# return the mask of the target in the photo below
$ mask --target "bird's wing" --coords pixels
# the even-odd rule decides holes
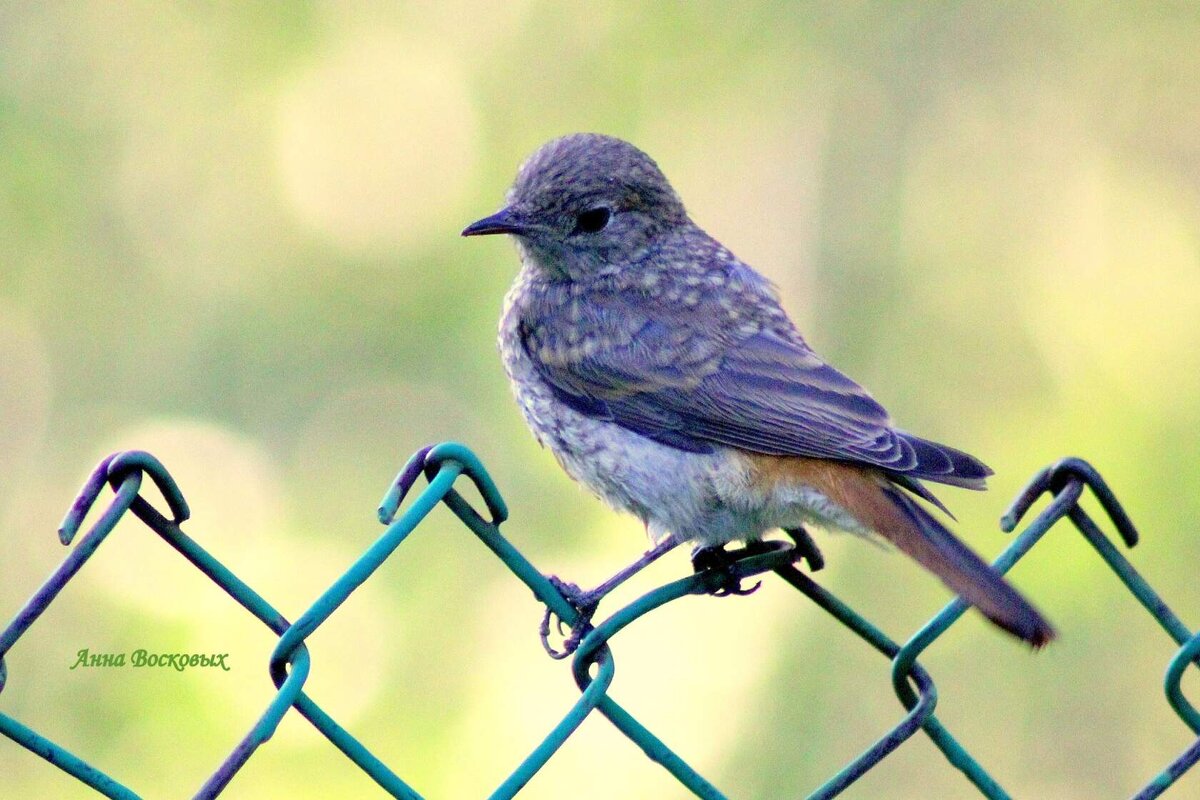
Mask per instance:
[[[715,444],[762,454],[826,458],[872,465],[893,473],[975,487],[991,471],[969,456],[893,429],[887,412],[864,389],[817,357],[787,324],[749,325],[715,307],[685,310],[649,304],[635,296],[611,294],[590,303],[585,321],[542,316],[537,326],[524,326],[522,340],[538,371],[561,400],[583,414],[613,422],[661,443],[695,452],[711,452]]]

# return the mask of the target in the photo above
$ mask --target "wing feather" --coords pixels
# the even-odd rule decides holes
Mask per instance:
[[[893,429],[887,411],[858,384],[820,359],[805,343],[769,297],[755,298],[767,306],[762,317],[750,323],[715,303],[690,312],[653,301],[642,293],[612,292],[593,299],[583,311],[579,306],[540,309],[536,323],[522,326],[522,342],[538,370],[559,399],[581,413],[614,422],[664,444],[695,452],[711,452],[715,446],[726,446],[768,455],[818,457],[871,465],[896,474],[978,488],[990,470],[969,455]]]

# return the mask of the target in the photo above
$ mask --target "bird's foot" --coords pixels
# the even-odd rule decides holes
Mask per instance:
[[[554,587],[577,612],[577,618],[568,631],[563,619],[555,616],[548,606],[545,610],[539,630],[540,640],[547,654],[557,660],[567,658],[577,650],[584,637],[592,630],[591,620],[604,593],[596,591],[584,591],[576,584],[563,581],[556,576],[550,575],[548,579]],[[551,617],[555,617],[558,635],[564,637],[561,650],[557,649],[550,643]]]
[[[727,550],[721,546],[697,547],[692,554],[693,567],[696,572],[710,575],[710,593],[715,596],[744,595],[753,594],[761,585],[761,580],[748,587],[742,585],[743,578],[737,576],[733,569],[734,565],[744,559],[788,549],[793,550],[793,560],[805,560],[813,572],[824,567],[823,556],[806,530],[801,526],[784,531],[793,539],[794,546],[778,540],[750,540],[741,548]]]
[[[783,530],[795,543],[796,557],[807,562],[810,570],[814,572],[822,569],[825,565],[824,557],[816,545],[811,536],[804,527],[787,528]]]
[[[722,546],[699,547],[693,550],[691,558],[695,572],[709,575],[709,594],[720,597],[733,595],[742,596],[752,594],[760,588],[761,580],[748,587],[742,585],[743,579],[735,574],[732,569],[733,565],[743,559],[778,550],[785,543],[757,540],[748,542],[745,546],[732,550],[727,550]]]
[[[678,542],[673,538],[669,537],[656,544],[631,564],[623,568],[591,590],[585,591],[575,584],[563,581],[555,576],[547,576],[551,583],[576,610],[577,618],[568,636],[564,630],[564,622],[561,618],[556,621],[559,634],[566,636],[562,650],[556,650],[549,643],[551,610],[547,607],[540,629],[541,641],[548,654],[557,659],[565,658],[575,651],[584,637],[592,630],[590,622],[601,600],[616,588],[677,546]]]

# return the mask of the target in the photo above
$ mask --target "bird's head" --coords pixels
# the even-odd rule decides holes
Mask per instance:
[[[576,280],[617,270],[634,261],[652,245],[657,237],[689,221],[682,203],[653,160],[631,144],[614,137],[597,134],[574,134],[550,141],[523,163],[503,209],[466,227],[461,235],[512,234],[526,260],[558,279]]]

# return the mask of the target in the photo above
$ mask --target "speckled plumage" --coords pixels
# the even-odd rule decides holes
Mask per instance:
[[[516,239],[523,266],[506,299],[499,334],[500,351],[522,412],[538,440],[552,451],[567,472],[613,506],[642,518],[652,537],[716,545],[810,523],[861,534],[880,533],[927,566],[1004,627],[1038,644],[1053,632],[1023,599],[897,486],[937,503],[919,479],[981,489],[990,470],[971,455],[895,430],[886,412],[865,390],[814,355],[782,309],[771,284],[694,224],[654,161],[631,145],[611,137],[582,133],[547,143],[521,167],[504,210],[467,228],[464,234],[509,233]]]

